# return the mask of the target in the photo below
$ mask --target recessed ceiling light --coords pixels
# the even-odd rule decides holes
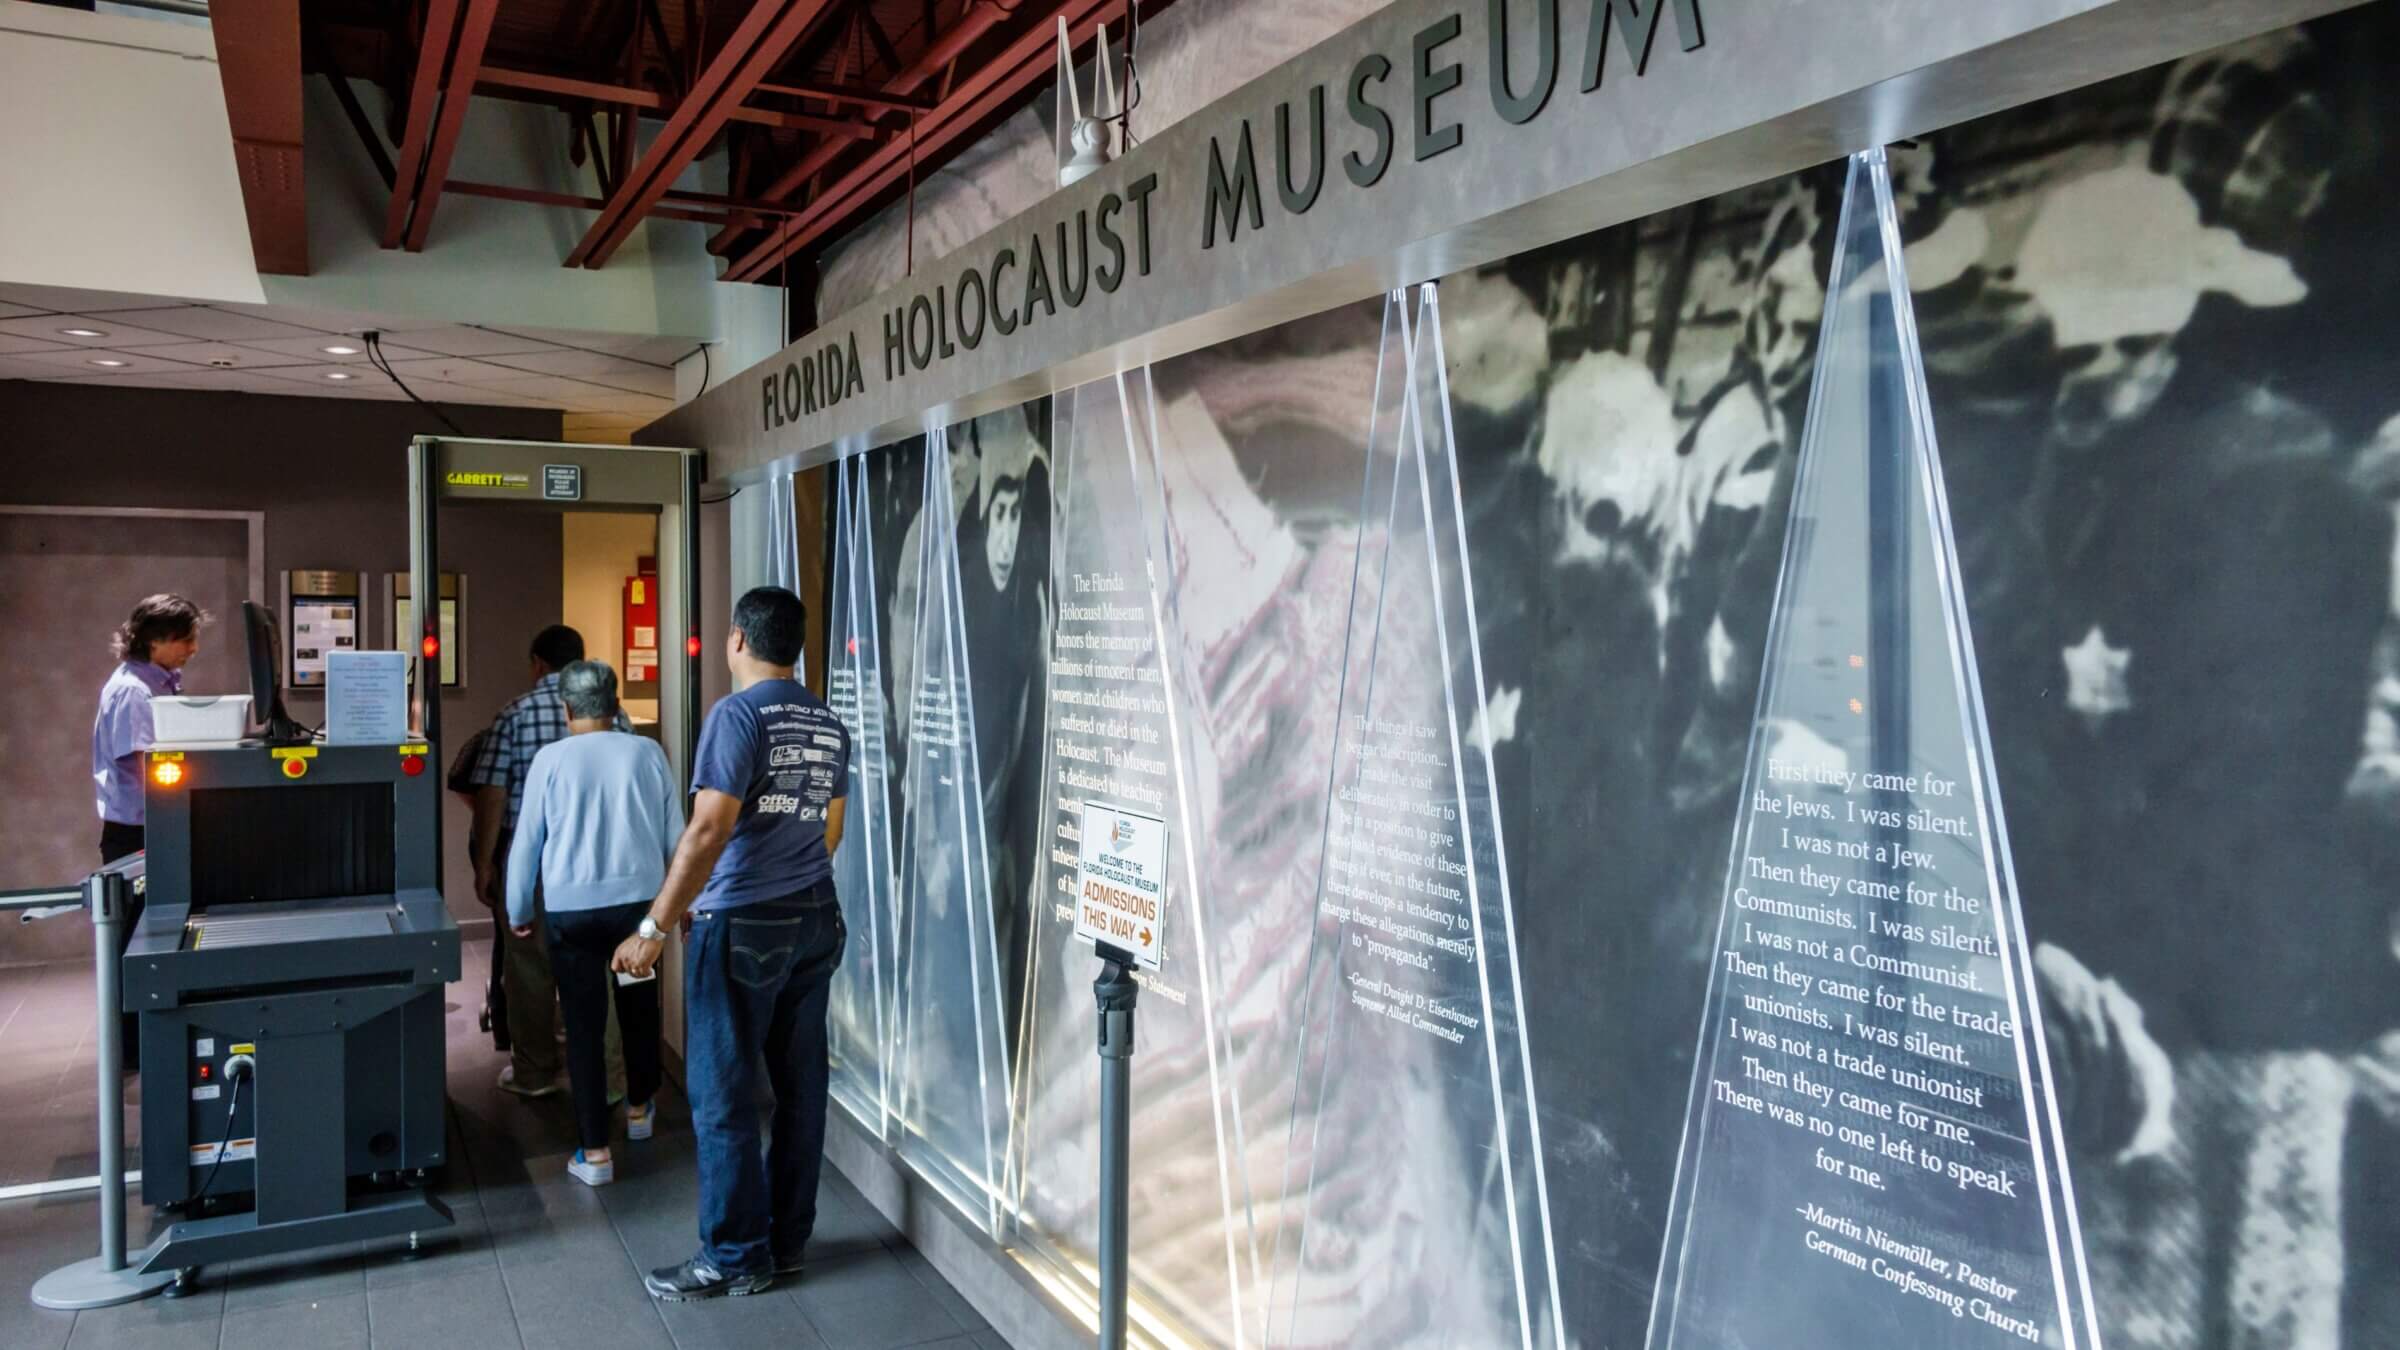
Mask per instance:
[[[68,327],[56,330],[62,334],[80,338],[100,338],[108,335],[105,331],[84,327]]]
[[[332,372],[326,372],[324,377],[330,380],[343,381],[353,379],[354,375],[349,372],[336,371]]]
[[[129,362],[120,359],[100,358],[93,358],[88,363],[101,367],[118,368],[128,366]]]
[[[349,355],[358,354],[361,349],[355,346],[345,345],[331,345],[320,348],[324,353],[336,355]]]

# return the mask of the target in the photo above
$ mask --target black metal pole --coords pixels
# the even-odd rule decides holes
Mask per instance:
[[[1095,944],[1104,966],[1093,986],[1099,1016],[1098,1039],[1101,1079],[1100,1227],[1099,1246],[1101,1350],[1121,1350],[1126,1343],[1130,1118],[1130,1070],[1134,1039],[1134,1015],[1139,986],[1133,977],[1133,954],[1106,944]]]
[[[123,1059],[121,933],[131,917],[131,878],[143,865],[138,857],[107,866],[87,879],[82,890],[93,926],[95,980],[100,1243],[97,1255],[48,1273],[35,1283],[30,1294],[35,1305],[56,1310],[85,1310],[130,1302],[160,1292],[172,1278],[172,1273],[147,1273],[129,1267],[126,1245]]]
[[[104,869],[87,879],[86,892],[94,929],[96,1002],[98,1007],[97,1042],[98,1159],[101,1188],[100,1215],[100,1269],[108,1274],[123,1270],[126,1264],[124,1150],[122,1012],[120,934],[127,920],[130,888],[123,875]]]

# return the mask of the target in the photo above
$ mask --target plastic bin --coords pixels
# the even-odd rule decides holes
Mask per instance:
[[[249,729],[252,698],[248,695],[196,696],[184,695],[162,695],[151,698],[154,742],[159,744],[233,742],[241,740]]]

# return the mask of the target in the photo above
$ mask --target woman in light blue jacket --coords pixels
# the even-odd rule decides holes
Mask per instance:
[[[685,820],[682,796],[662,748],[646,738],[613,729],[618,704],[615,674],[603,663],[578,660],[561,670],[559,688],[571,734],[541,749],[531,763],[507,869],[506,892],[512,934],[529,939],[543,918],[567,1037],[567,1061],[580,1145],[567,1168],[578,1180],[597,1187],[614,1176],[604,1043],[613,953],[638,928],[663,881]],[[648,1139],[652,1133],[660,1071],[660,1006],[655,977],[632,983],[618,977],[614,992],[625,1061],[629,1138]]]

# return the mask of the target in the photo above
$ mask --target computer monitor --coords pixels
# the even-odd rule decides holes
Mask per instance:
[[[290,718],[281,700],[278,674],[280,656],[276,625],[272,614],[258,603],[245,601],[243,606],[248,652],[253,713],[263,721],[265,739],[269,745],[304,745],[312,739],[311,733]]]

